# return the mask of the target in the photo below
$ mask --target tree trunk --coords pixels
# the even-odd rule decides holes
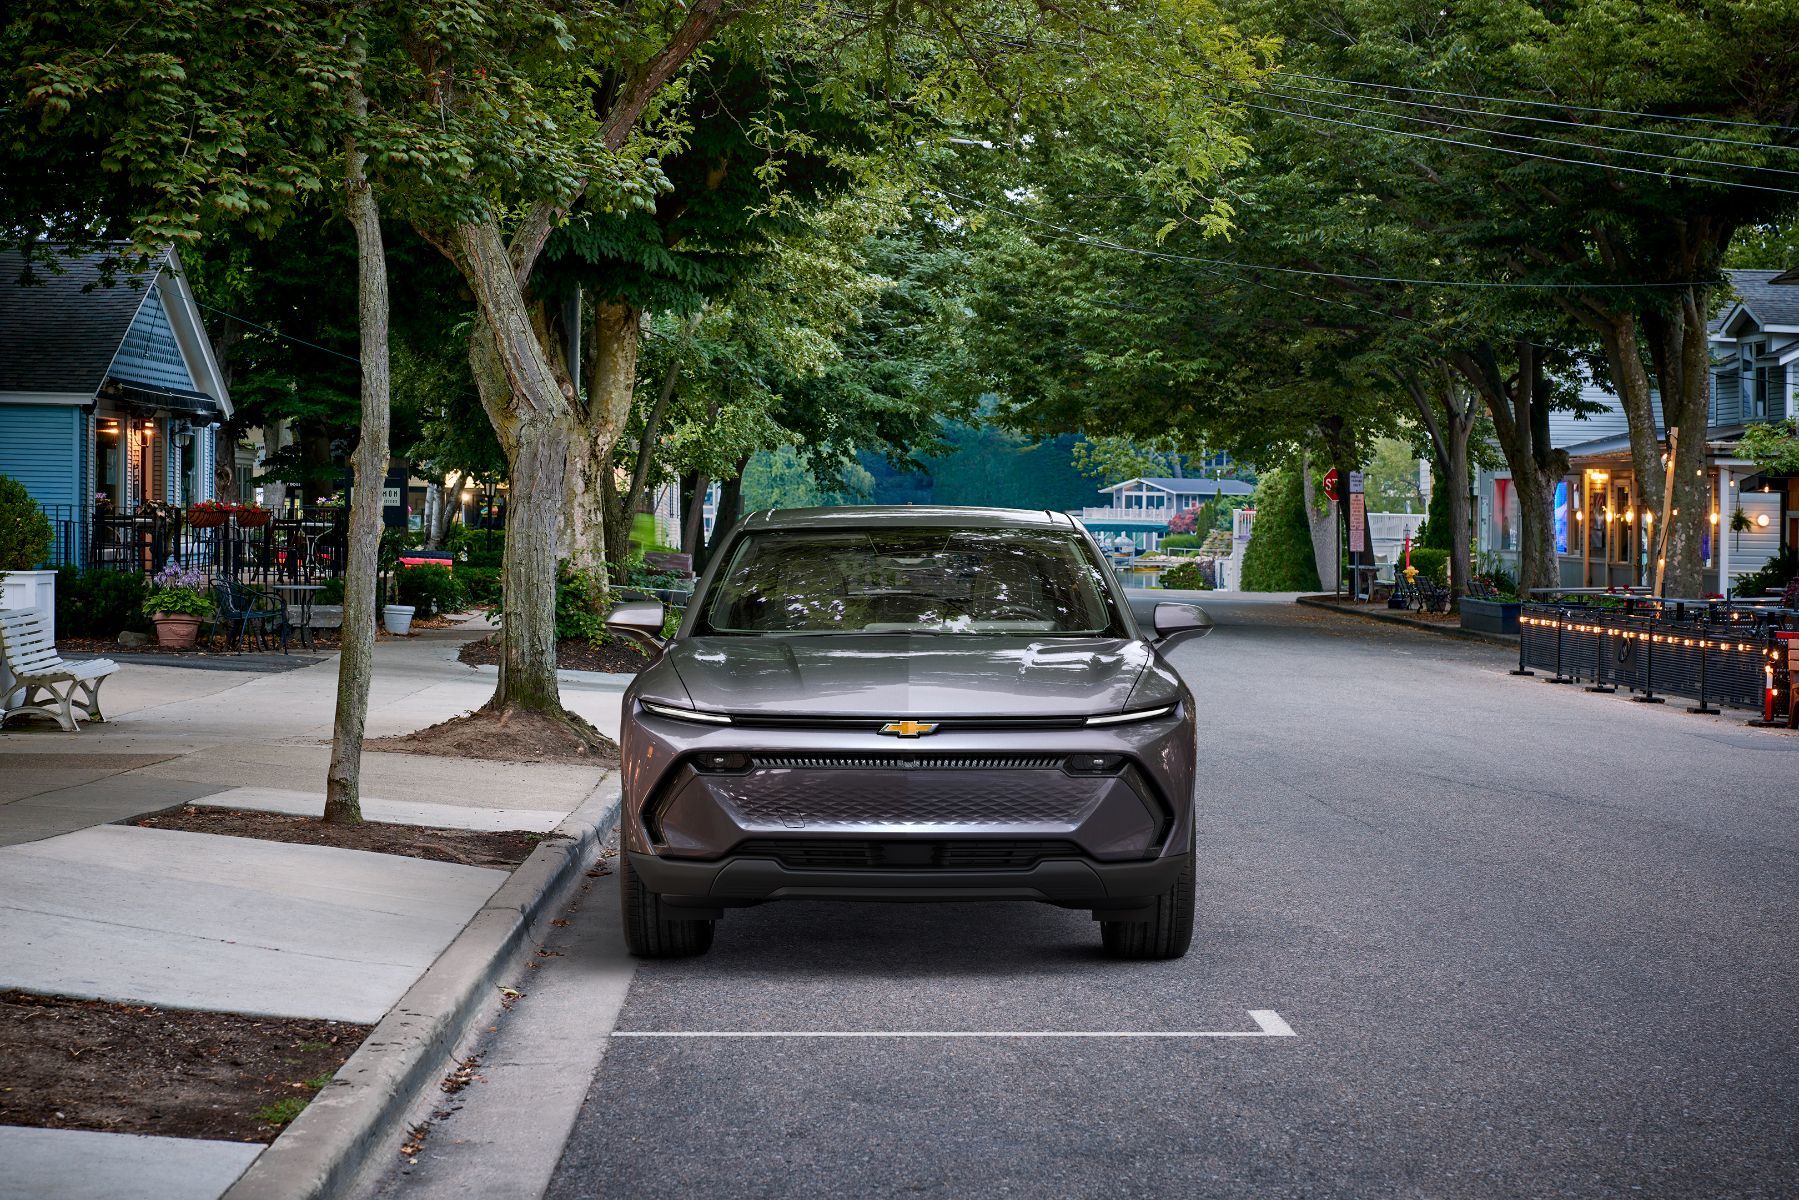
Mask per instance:
[[[646,416],[634,459],[633,468],[622,495],[609,496],[607,520],[608,562],[624,566],[629,560],[629,540],[635,517],[647,495],[662,419],[672,399],[679,379],[680,363],[676,359],[667,369],[657,399]],[[608,474],[606,482],[610,485],[616,476]]]
[[[1515,345],[1516,373],[1505,376],[1494,348],[1485,342],[1451,356],[1456,367],[1482,398],[1491,417],[1519,499],[1520,524],[1518,586],[1522,594],[1532,588],[1557,586],[1560,582],[1553,527],[1553,493],[1567,469],[1567,455],[1549,444],[1548,424],[1549,386],[1543,357],[1535,345],[1523,339]]]
[[[499,682],[488,708],[501,712],[517,709],[562,713],[556,667],[555,606],[566,468],[576,433],[569,419],[535,414],[517,424],[518,450],[510,459],[509,502],[502,562],[504,585]]]
[[[608,508],[617,504],[617,484],[610,476],[614,469],[614,449],[628,422],[634,393],[641,338],[641,311],[629,304],[604,299],[595,304],[591,376],[580,444],[574,455],[575,470],[571,471],[568,557],[572,566],[593,573],[603,594],[610,569],[623,567],[624,559],[609,559],[608,544],[617,544],[607,533]],[[628,540],[630,516],[626,513],[624,536]]]
[[[366,159],[352,136],[345,139],[347,210],[358,243],[361,433],[351,461],[353,469],[337,702],[323,816],[326,823],[353,824],[362,822],[359,791],[360,763],[367,713],[375,635],[378,560],[383,511],[382,497],[389,459],[390,383],[388,355],[388,281],[378,206],[365,173]],[[357,118],[367,118],[367,100],[358,83],[349,101]]]
[[[725,537],[741,516],[743,474],[750,459],[746,456],[738,460],[733,474],[722,482],[712,533],[703,548],[703,561],[696,560],[695,568],[697,574],[722,546]],[[703,505],[703,494],[700,500]]]
[[[1679,434],[1674,440],[1673,496],[1663,498],[1666,466],[1659,454],[1649,468],[1655,480],[1655,521],[1660,522],[1666,512],[1669,528],[1660,595],[1698,599],[1704,591],[1702,540],[1708,528],[1710,507],[1705,451],[1709,411],[1709,357],[1706,321],[1709,288],[1688,288],[1682,296],[1680,306],[1669,313],[1652,317],[1644,323],[1651,334],[1666,428]],[[1650,543],[1649,580],[1657,577],[1656,551],[1662,534],[1658,524]]]
[[[1470,494],[1471,490],[1471,467],[1469,455],[1469,445],[1474,421],[1470,419],[1453,423],[1448,432],[1447,486],[1451,489],[1448,503],[1451,524],[1450,586],[1453,597],[1457,600],[1467,595],[1473,562]],[[1467,406],[1471,412],[1474,406],[1470,397]]]
[[[701,568],[704,556],[702,541],[704,530],[704,502],[711,483],[710,479],[697,472],[692,472],[683,477],[683,494],[689,498],[684,512],[681,545],[681,550],[691,556],[696,574]]]
[[[1331,578],[1336,569],[1336,538],[1340,522],[1337,503],[1323,496],[1312,480],[1309,452],[1302,451],[1300,459],[1304,504],[1318,576],[1321,581]]]
[[[630,560],[630,539],[634,521],[634,512],[629,496],[629,482],[622,491],[618,485],[616,470],[603,473],[601,481],[604,511],[605,556],[612,574],[621,582]]]
[[[1447,487],[1451,547],[1449,570],[1451,594],[1456,600],[1467,595],[1472,562],[1469,491],[1470,477],[1469,445],[1478,410],[1473,391],[1458,386],[1447,364],[1439,362],[1429,376],[1410,374],[1401,379],[1430,437],[1434,458],[1441,477],[1438,486]]]
[[[539,339],[498,226],[487,220],[457,225],[450,236],[451,255],[473,291],[482,319],[471,341],[471,363],[483,404],[507,455],[510,472],[506,540],[502,562],[504,583],[499,681],[488,709],[504,712],[516,707],[562,714],[555,665],[555,591],[570,451],[575,429],[569,398]]]
[[[441,549],[460,505],[459,494],[463,478],[463,472],[449,472],[444,481],[433,480],[427,483],[422,524],[425,548]]]

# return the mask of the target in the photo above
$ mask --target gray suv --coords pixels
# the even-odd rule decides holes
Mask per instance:
[[[1093,538],[1066,514],[995,509],[865,507],[776,511],[750,515],[727,535],[673,638],[661,645],[662,606],[650,601],[614,609],[608,624],[662,646],[624,696],[621,886],[626,939],[634,955],[665,957],[705,952],[726,909],[784,898],[900,901],[1031,900],[1093,911],[1108,953],[1126,959],[1176,959],[1187,951],[1193,927],[1195,722],[1192,697],[1160,652],[1211,627],[1205,613],[1187,604],[1156,604],[1146,637]]]

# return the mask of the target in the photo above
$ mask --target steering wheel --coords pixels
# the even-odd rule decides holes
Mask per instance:
[[[994,620],[1015,619],[1036,621],[1045,620],[1042,614],[1031,608],[1021,604],[1010,604],[1000,606],[986,614],[986,619]]]

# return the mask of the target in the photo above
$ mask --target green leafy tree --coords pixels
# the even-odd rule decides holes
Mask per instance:
[[[1256,515],[1249,543],[1245,549],[1241,582],[1244,591],[1317,591],[1321,585],[1314,558],[1309,527],[1298,473],[1290,467],[1267,472],[1258,484],[1254,500]]]

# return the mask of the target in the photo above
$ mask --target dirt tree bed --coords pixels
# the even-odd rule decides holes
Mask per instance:
[[[619,765],[617,746],[585,720],[571,713],[561,717],[520,708],[501,712],[485,708],[408,734],[371,739],[364,743],[367,750],[516,762],[561,762],[587,764],[610,768]]]
[[[492,832],[372,822],[355,825],[328,825],[316,817],[189,804],[174,812],[140,818],[133,823],[139,826],[377,852],[459,864],[510,869],[522,863],[546,835],[525,831]]]
[[[0,1084],[0,1124],[265,1143],[273,1140],[325,1084],[363,1040],[371,1027],[323,1020],[273,1018],[169,1009],[0,991],[0,1061],[6,1065]]]
[[[644,652],[627,642],[611,641],[595,646],[581,638],[566,638],[558,641],[557,660],[560,669],[622,674],[635,674],[648,664],[649,658]],[[471,665],[498,665],[500,647],[494,635],[466,643],[459,652],[459,661]]]

